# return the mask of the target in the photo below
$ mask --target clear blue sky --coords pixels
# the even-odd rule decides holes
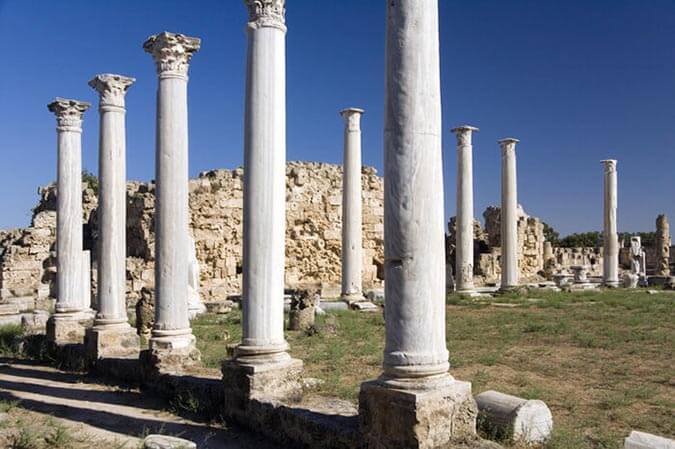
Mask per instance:
[[[476,215],[499,200],[499,137],[512,136],[522,140],[518,148],[519,199],[528,212],[547,221],[564,234],[602,228],[602,158],[619,159],[620,231],[652,230],[657,213],[668,213],[675,222],[675,3],[671,0],[440,0],[446,215],[455,215],[455,141],[449,130],[457,124],[468,123],[481,128],[474,141]],[[0,229],[27,225],[38,187],[56,178],[55,118],[45,108],[53,97],[61,96],[96,102],[97,97],[87,83],[96,73],[113,72],[138,78],[127,95],[128,178],[146,181],[154,176],[154,111],[156,78],[153,63],[140,47],[147,36],[167,29],[203,38],[202,50],[192,59],[189,88],[191,177],[206,169],[235,167],[242,164],[243,112],[246,10],[241,0],[185,1],[162,0],[68,1],[0,0],[0,48],[3,59],[0,88]],[[342,121],[337,112],[348,105],[366,109],[363,123],[364,164],[382,167],[384,0],[288,0],[287,71],[288,160],[342,161]],[[84,117],[83,166],[97,172],[98,114],[94,106]]]

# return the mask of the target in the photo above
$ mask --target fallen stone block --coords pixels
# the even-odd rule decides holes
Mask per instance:
[[[625,440],[624,445],[624,449],[675,449],[675,440],[670,439],[638,431],[632,431],[630,435]]]
[[[539,400],[528,400],[495,391],[487,391],[476,396],[479,411],[478,418],[478,425],[489,435],[504,439],[531,444],[537,444],[545,442],[550,438],[553,427],[553,421],[551,412],[545,403]]]
[[[149,435],[144,440],[144,449],[197,449],[197,444],[191,441],[175,437],[162,435]]]
[[[351,307],[355,310],[362,312],[376,312],[380,310],[380,308],[376,305],[370,302],[364,301],[358,301],[360,302],[356,302],[352,303]]]

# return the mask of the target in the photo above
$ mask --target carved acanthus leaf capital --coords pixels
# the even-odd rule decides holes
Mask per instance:
[[[365,110],[356,108],[348,108],[341,111],[340,114],[345,120],[346,127],[350,131],[360,131],[360,119]]]
[[[510,154],[515,152],[516,145],[519,141],[518,139],[512,138],[505,138],[498,141],[498,142],[501,148],[503,155],[505,155]]]
[[[109,105],[121,107],[125,107],[125,96],[128,89],[135,81],[135,78],[112,74],[98,74],[88,84],[100,94],[100,105],[105,106]]]
[[[452,129],[451,132],[456,133],[457,143],[459,147],[463,146],[467,146],[472,144],[472,133],[480,130],[476,127],[468,125],[463,125]]]
[[[604,160],[600,162],[604,164],[605,173],[611,173],[616,172],[617,166],[617,160],[614,160],[610,159],[608,160]]]
[[[57,97],[54,101],[48,104],[48,110],[56,115],[58,128],[66,130],[81,130],[82,119],[84,112],[90,107],[90,103],[76,100]]]
[[[265,27],[276,27],[286,32],[285,19],[285,0],[244,0],[249,12],[249,26],[256,28]]]
[[[191,37],[181,34],[166,32],[149,37],[143,45],[144,50],[152,56],[156,64],[158,74],[169,73],[185,76],[187,76],[190,61],[193,54],[200,49],[201,41],[199,38]]]

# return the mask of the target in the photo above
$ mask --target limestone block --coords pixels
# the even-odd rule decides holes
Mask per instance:
[[[176,437],[163,435],[148,435],[143,442],[143,449],[197,449],[196,443],[188,440]]]
[[[93,316],[80,313],[59,313],[51,316],[47,322],[47,337],[49,341],[57,345],[81,344],[84,342],[85,330],[93,324]]]
[[[273,363],[245,364],[232,360],[225,360],[222,365],[222,370],[226,401],[225,405],[227,412],[241,410],[250,399],[259,399],[287,401],[294,401],[301,398],[303,385],[302,379],[303,361],[296,359],[289,359],[284,361]]]
[[[49,313],[43,310],[38,310],[34,312],[27,314],[22,314],[21,319],[21,325],[25,334],[29,335],[42,334],[46,333],[47,322],[49,318]]]
[[[475,401],[471,395],[471,384],[467,382],[453,381],[444,387],[426,390],[400,390],[383,386],[377,381],[362,383],[359,398],[359,414],[362,433],[368,447],[374,449],[428,449],[444,447],[453,441],[475,436],[477,410]]]
[[[632,431],[630,435],[624,440],[624,449],[675,449],[675,440],[665,438],[647,433],[636,431]]]
[[[518,442],[541,444],[550,438],[553,427],[553,421],[551,412],[544,402],[539,400],[528,400],[494,391],[487,391],[476,396],[479,413],[478,421],[479,425],[488,434]]]
[[[134,328],[125,323],[121,325],[101,326],[97,326],[87,329],[85,335],[85,345],[88,357],[92,360],[96,360],[102,358],[121,358],[131,356],[138,356],[140,348],[140,340]]]

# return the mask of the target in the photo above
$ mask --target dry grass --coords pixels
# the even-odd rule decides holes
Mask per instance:
[[[665,292],[654,295],[621,290],[604,292],[566,293],[533,292],[530,297],[501,297],[497,301],[517,304],[514,308],[495,307],[488,301],[468,301],[452,296],[448,298],[447,317],[447,341],[451,355],[452,373],[457,379],[472,381],[475,394],[490,388],[524,397],[543,399],[553,411],[555,423],[555,438],[547,445],[549,449],[589,449],[620,448],[622,440],[633,428],[675,438],[675,295]],[[383,349],[384,325],[381,314],[361,314],[346,312],[324,316],[318,323],[319,333],[311,335],[300,332],[287,332],[292,354],[305,361],[305,375],[324,380],[317,393],[356,401],[360,382],[379,375]],[[194,328],[206,365],[216,367],[226,354],[226,344],[238,342],[241,334],[239,313],[234,312],[226,317],[207,315],[195,321]]]

